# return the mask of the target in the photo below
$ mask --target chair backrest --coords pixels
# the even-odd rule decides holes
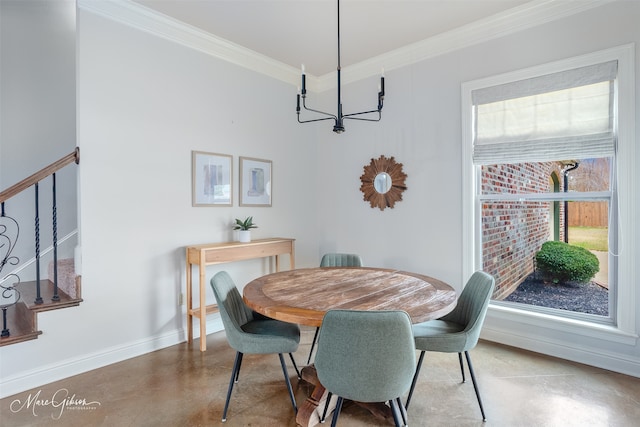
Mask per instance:
[[[323,256],[321,260],[320,267],[362,267],[362,260],[360,256],[356,254],[340,253],[328,253]]]
[[[465,326],[464,332],[467,334],[467,342],[465,346],[465,350],[473,348],[477,343],[484,320],[486,316],[487,308],[495,286],[495,279],[490,275],[482,271],[477,271],[468,280],[459,298],[456,306],[453,311],[441,318],[441,320],[449,321]]]
[[[253,319],[253,313],[245,304],[235,284],[226,271],[222,271],[213,276],[210,282],[221,316],[229,344],[235,349],[239,351],[242,346],[242,335],[245,334],[241,327]]]
[[[415,348],[410,319],[405,311],[373,311],[331,310],[326,313],[320,330],[317,353],[315,357],[315,365],[319,381],[329,391],[346,399],[364,402],[384,402],[399,397],[409,389],[415,369]]]

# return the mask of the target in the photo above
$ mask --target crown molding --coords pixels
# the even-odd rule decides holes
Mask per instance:
[[[481,43],[585,11],[617,0],[587,0],[575,1],[535,0],[512,9],[432,37],[343,68],[342,73],[343,84],[378,75],[382,64],[387,71],[405,67],[456,50]],[[295,86],[300,84],[300,69],[285,64],[152,10],[130,0],[77,0],[78,8],[177,43],[239,66],[249,69]],[[314,92],[322,92],[336,87],[335,71],[321,76],[307,75],[307,90]]]
[[[343,83],[349,83],[373,76],[378,76],[382,65],[386,71],[402,68],[441,55],[498,38],[582,12],[617,0],[587,0],[575,1],[535,0],[512,9],[432,37],[343,68],[341,77]],[[336,86],[335,73],[329,73],[318,78],[318,90],[322,91],[330,89]]]
[[[299,70],[227,40],[150,9],[140,4],[127,0],[77,0],[78,9],[89,12],[153,35],[174,42],[217,58],[291,84],[299,84],[300,76]],[[311,90],[314,86],[312,82],[307,82]]]

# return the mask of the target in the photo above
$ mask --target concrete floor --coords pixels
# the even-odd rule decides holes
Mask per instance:
[[[471,353],[488,420],[483,424],[471,382],[461,384],[458,360],[455,354],[427,353],[418,385],[408,413],[410,426],[637,426],[640,419],[640,379],[487,342],[481,341]],[[184,343],[70,378],[0,400],[0,425],[6,427],[21,426],[133,426],[219,426],[234,355],[222,332],[207,336],[207,351],[201,354],[197,341],[191,347]],[[233,393],[226,426],[296,426],[295,418],[282,377],[277,355],[260,356],[248,355],[244,358],[240,379]],[[337,425],[345,427],[391,425],[352,405],[344,407]],[[306,360],[314,329],[304,327],[300,347],[294,356],[300,365]],[[293,368],[289,366],[297,401],[300,405],[311,391],[306,384],[298,384]],[[50,402],[55,397],[64,406]]]

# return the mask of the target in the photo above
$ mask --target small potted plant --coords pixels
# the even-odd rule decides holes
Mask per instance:
[[[251,216],[241,220],[236,218],[233,230],[239,230],[239,242],[250,242],[251,240],[250,229],[258,227],[253,222],[253,217]]]

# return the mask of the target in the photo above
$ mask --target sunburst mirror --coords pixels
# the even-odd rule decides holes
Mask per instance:
[[[364,172],[360,178],[362,183],[360,189],[362,191],[364,201],[368,201],[372,208],[378,207],[381,210],[394,207],[395,202],[402,200],[402,192],[407,189],[405,182],[407,175],[402,171],[403,165],[396,162],[393,156],[389,158],[382,155],[377,159],[371,159],[369,165],[364,166]]]

